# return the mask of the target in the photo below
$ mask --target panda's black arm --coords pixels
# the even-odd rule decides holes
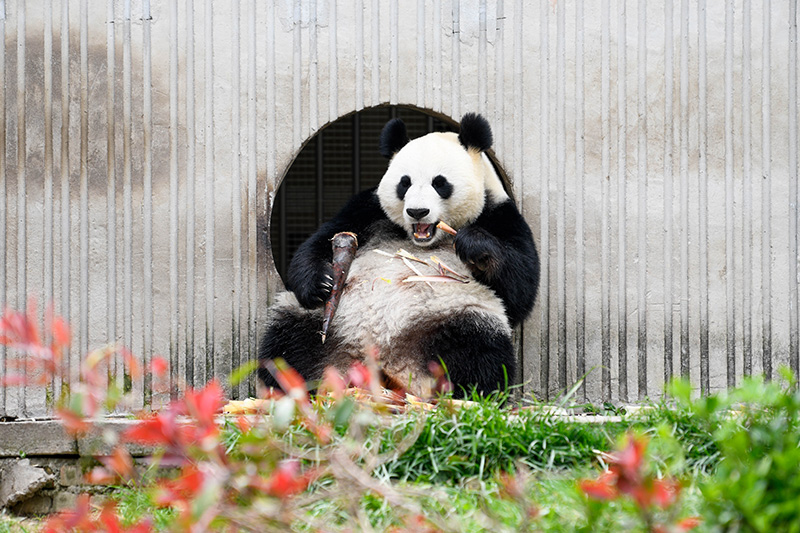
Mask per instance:
[[[474,223],[459,230],[455,238],[455,246],[457,254],[470,268],[475,279],[493,289],[503,301],[512,326],[522,322],[532,310],[537,293],[539,278],[539,259],[531,230],[511,199],[487,208]]]
[[[297,249],[288,267],[287,288],[293,292],[302,306],[311,309],[322,305],[330,293],[330,284],[332,251],[330,239],[338,232],[348,231],[356,234],[359,246],[363,246],[371,236],[370,228],[374,223],[386,218],[376,194],[376,187],[354,195],[336,216],[324,224]]]

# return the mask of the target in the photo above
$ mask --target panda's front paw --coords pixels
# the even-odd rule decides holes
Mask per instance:
[[[302,279],[294,281],[291,288],[300,304],[307,309],[312,309],[321,307],[328,298],[332,288],[333,276],[333,271],[330,263],[323,263],[320,268],[310,269],[304,273],[304,276],[297,276]]]
[[[494,278],[500,267],[503,255],[503,248],[498,239],[482,228],[474,226],[467,226],[458,231],[454,241],[455,251],[458,256],[470,269],[476,278],[490,280]]]

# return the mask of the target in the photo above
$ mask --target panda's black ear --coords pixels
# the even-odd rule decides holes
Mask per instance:
[[[396,118],[389,121],[382,130],[379,141],[380,145],[380,152],[385,158],[390,158],[409,142],[406,126],[401,119]]]
[[[462,117],[460,132],[458,137],[461,144],[468,149],[475,149],[481,152],[487,150],[491,147],[493,139],[491,128],[487,120],[481,115],[474,113],[467,113]]]

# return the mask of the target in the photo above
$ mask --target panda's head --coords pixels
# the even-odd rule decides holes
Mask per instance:
[[[419,246],[429,246],[442,238],[443,232],[435,227],[440,220],[457,229],[474,221],[483,210],[486,202],[499,203],[508,198],[501,181],[485,152],[492,144],[492,134],[488,122],[480,115],[469,113],[462,118],[460,133],[431,133],[410,141],[405,126],[401,119],[393,119],[384,126],[380,139],[381,153],[391,160],[377,190],[381,206],[390,220],[404,228],[413,242]]]

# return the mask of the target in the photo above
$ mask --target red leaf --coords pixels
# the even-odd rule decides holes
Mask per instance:
[[[36,322],[35,306],[31,303],[29,305],[27,314],[6,308],[4,315],[0,320],[0,339],[3,344],[14,345],[20,345],[21,348],[42,347]]]
[[[25,376],[17,374],[8,375],[0,379],[0,385],[7,387],[14,387],[21,386],[25,385],[28,381]]]
[[[699,526],[701,522],[701,517],[687,517],[680,521],[677,525],[680,531],[689,531]]]
[[[162,377],[166,375],[169,366],[167,361],[163,357],[157,356],[151,360],[150,367],[152,373],[158,377]]]
[[[125,348],[121,348],[119,352],[122,357],[125,364],[129,370],[131,378],[135,380],[141,378],[142,374],[142,370],[141,365],[137,359],[132,352]]]
[[[348,385],[355,387],[367,387],[371,381],[371,375],[368,368],[360,362],[356,361],[350,367],[347,374]]]
[[[647,446],[647,440],[643,437],[639,437],[630,435],[625,448],[611,456],[610,462],[616,466],[615,470],[621,478],[634,484],[637,484],[641,477],[641,472],[643,465],[644,454]]]
[[[674,480],[661,480],[657,479],[653,481],[652,494],[652,500],[660,507],[664,509],[674,504],[677,499],[680,492],[680,483]]]
[[[187,413],[196,417],[204,421],[213,421],[215,415],[220,412],[224,404],[223,389],[217,380],[212,380],[202,389],[198,391],[190,388],[185,393],[184,403],[187,409]]]
[[[216,424],[215,416],[220,412],[225,403],[222,388],[218,381],[212,380],[202,389],[198,391],[190,388],[186,391],[182,406],[178,409],[194,419],[197,424],[193,427],[195,434],[193,440],[201,440],[218,435],[220,427]]]
[[[284,392],[296,400],[303,401],[308,401],[308,394],[305,381],[299,374],[282,359],[278,358],[267,362],[269,369]]]
[[[596,480],[584,480],[580,482],[579,487],[581,491],[591,498],[599,500],[611,500],[616,499],[619,495],[616,485],[617,476],[612,472],[605,472]]]
[[[248,433],[252,428],[252,424],[246,416],[242,415],[237,418],[237,425],[239,429],[242,433]]]
[[[95,524],[95,527],[90,531],[103,531],[106,533],[148,533],[153,531],[152,526],[148,520],[140,522],[128,527],[124,527],[118,515],[117,507],[115,502],[107,502],[102,508],[98,520],[99,524]],[[101,523],[103,527],[98,527]]]
[[[653,502],[653,492],[649,488],[642,485],[627,485],[619,489],[624,493],[630,495],[641,509],[647,509]]]
[[[184,468],[181,476],[174,480],[165,481],[159,484],[158,489],[154,497],[155,503],[161,506],[171,506],[180,501],[187,501],[195,497],[202,487],[205,480],[204,474],[194,466]]]
[[[71,340],[71,336],[70,329],[67,323],[62,317],[54,315],[53,309],[51,305],[46,313],[45,320],[46,327],[52,332],[52,339],[51,350],[58,353],[63,349],[69,347]]]
[[[524,493],[522,485],[516,476],[507,472],[501,472],[498,478],[502,496],[506,496],[514,500],[518,500],[524,497]]]
[[[300,475],[300,466],[298,460],[285,460],[280,463],[272,473],[267,483],[267,492],[271,495],[284,499],[300,492],[306,489],[311,480],[311,474]]]
[[[72,530],[81,531],[93,531],[94,525],[91,514],[90,503],[90,498],[88,494],[80,494],[77,499],[75,509],[64,511],[48,519],[43,528],[41,533],[61,533]]]
[[[444,368],[437,362],[432,361],[428,363],[428,368],[432,376],[435,378],[434,391],[441,394],[444,394],[453,390],[452,384],[448,378]]]
[[[68,409],[60,408],[55,410],[57,415],[60,418],[66,432],[73,436],[78,436],[87,432],[91,427],[91,423],[85,419],[82,415]]]
[[[154,530],[152,525],[149,520],[150,519],[145,519],[145,521],[136,524],[126,529],[124,533],[152,533]]]
[[[132,427],[125,431],[122,435],[123,442],[135,442],[150,445],[167,445],[175,443],[179,435],[174,413],[167,411],[156,416],[139,421]]]
[[[326,367],[323,374],[323,379],[318,389],[319,394],[329,393],[336,399],[340,399],[343,395],[346,385],[340,373],[333,367]]]
[[[222,388],[217,381],[211,381],[202,389],[198,391],[191,389],[187,390],[182,401],[171,404],[168,409],[151,418],[144,419],[123,434],[124,441],[153,445],[175,446],[181,448],[189,444],[198,443],[210,437],[216,437],[219,433],[219,427],[216,423],[215,416],[221,410],[224,403]],[[192,423],[182,423],[178,421],[178,415],[187,415],[193,419]]]
[[[100,462],[114,473],[123,479],[132,479],[134,472],[134,467],[133,460],[127,449],[123,445],[118,445],[110,456],[96,457]]]
[[[116,505],[112,502],[111,502],[103,506],[100,513],[99,520],[103,525],[108,533],[122,533],[122,526],[119,521],[116,512]]]

